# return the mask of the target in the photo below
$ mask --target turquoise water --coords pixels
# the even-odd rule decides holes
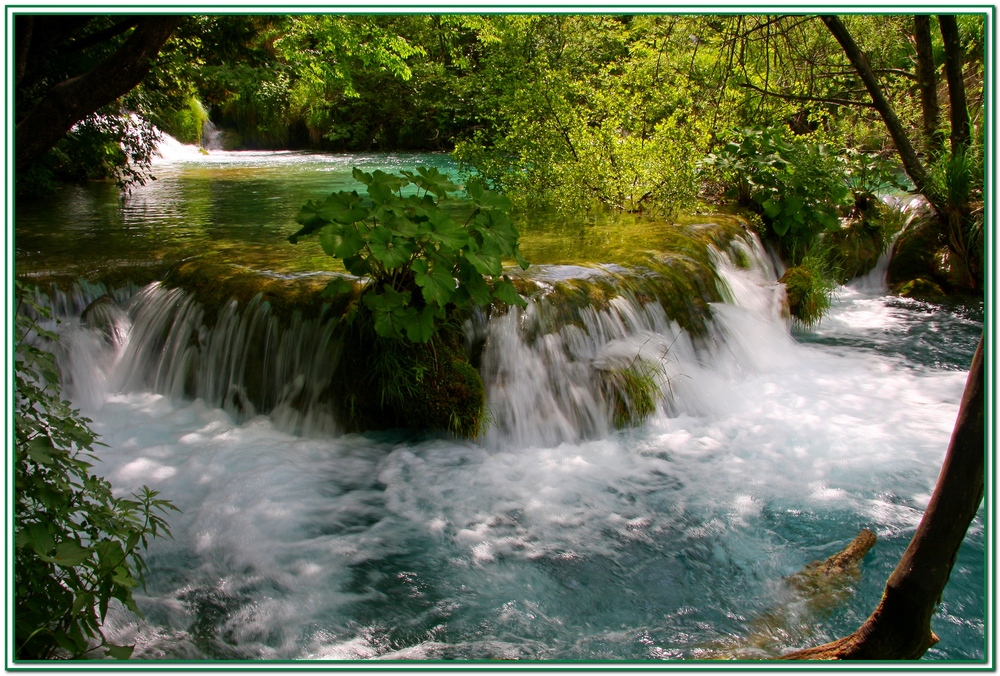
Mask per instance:
[[[170,519],[175,538],[152,543],[148,589],[137,597],[144,619],[114,607],[105,628],[113,638],[136,644],[135,658],[144,660],[313,659],[650,661],[721,658],[761,659],[853,632],[874,607],[928,500],[949,439],[973,349],[983,328],[981,304],[925,304],[845,287],[839,290],[830,316],[812,332],[792,332],[775,310],[775,274],[757,249],[751,271],[720,263],[729,302],[715,306],[707,340],[694,341],[654,308],[623,296],[573,326],[553,326],[544,300],[486,323],[483,373],[495,426],[475,442],[407,433],[341,434],[334,429],[293,435],[280,414],[237,416],[202,400],[185,400],[126,376],[151,365],[124,362],[127,346],[108,346],[68,313],[62,328],[72,396],[102,436],[101,468],[120,492],[148,483],[183,509]],[[85,268],[100,260],[166,260],[201,255],[264,269],[304,271],[316,262],[307,248],[283,243],[300,203],[343,185],[350,166],[390,168],[428,160],[426,156],[337,157],[289,153],[230,153],[166,161],[156,169],[159,179],[121,203],[106,185],[69,188],[48,204],[18,206],[18,267],[37,270]],[[932,627],[942,640],[925,657],[932,660],[983,660],[985,615],[984,522],[981,512],[971,527]],[[617,432],[590,421],[601,402],[593,400],[592,368],[619,356],[661,352],[666,349],[660,409],[641,426]],[[784,582],[810,562],[836,553],[866,526],[880,538],[855,577],[817,597],[798,594]],[[144,312],[167,300],[155,286],[134,297],[128,307],[134,338]],[[542,274],[560,278],[597,273],[543,256]],[[599,237],[588,262],[614,264],[617,244]],[[538,251],[553,248],[548,225]]]

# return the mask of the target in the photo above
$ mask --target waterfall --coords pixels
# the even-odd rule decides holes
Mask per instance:
[[[222,140],[223,132],[214,125],[211,120],[206,119],[203,125],[201,147],[207,150],[223,150],[223,145]]]
[[[892,351],[926,319],[871,296],[855,309],[839,301],[816,346],[793,340],[773,262],[754,238],[713,253],[719,288],[703,326],[684,328],[648,287],[650,271],[558,266],[541,270],[526,308],[472,314],[464,326],[486,388],[491,426],[475,441],[399,433],[341,434],[327,388],[336,373],[339,340],[333,318],[278,314],[263,298],[204,306],[193,292],[159,283],[119,289],[81,283],[71,292],[50,290],[47,302],[63,317],[60,362],[71,400],[84,409],[104,444],[97,469],[124,496],[145,483],[182,508],[169,518],[174,539],[151,542],[148,587],[137,597],[142,619],[113,604],[103,626],[113,640],[136,645],[135,659],[500,659],[649,659],[718,657],[772,608],[787,609],[781,580],[842,547],[864,524],[881,539],[847,608],[816,619],[800,604],[790,608],[788,630],[758,657],[844,634],[869,612],[927,504],[966,378],[949,340],[931,353]],[[942,603],[942,643],[957,655],[975,654],[982,615],[983,529],[975,525]],[[620,375],[643,366],[652,390],[643,421],[616,426],[615,407],[628,402]],[[958,336],[973,349],[982,323],[940,314],[926,337]],[[885,310],[872,330],[861,320],[877,306]],[[942,354],[959,365],[941,369]],[[572,296],[561,283],[586,292]]]
[[[615,291],[606,300],[576,307],[568,317],[564,297],[547,293],[555,287],[542,283],[524,311],[514,307],[467,323],[468,343],[483,343],[480,369],[486,391],[489,424],[481,441],[490,448],[549,446],[605,437],[621,424],[637,423],[650,415],[698,414],[713,408],[718,380],[782,360],[790,339],[783,309],[784,287],[775,281],[775,267],[756,238],[734,241],[729,255],[713,250],[723,303],[712,303],[706,333],[693,334],[669,317],[662,304],[598,268],[573,268],[547,275],[581,285],[602,283]],[[80,285],[75,294],[54,293],[51,302],[61,316],[84,317],[70,334],[74,354],[66,380],[84,405],[98,406],[103,393],[153,391],[175,400],[200,400],[241,420],[268,414],[281,429],[299,434],[336,434],[339,404],[328,395],[340,351],[334,318],[305,319],[298,313],[281,323],[266,301],[228,302],[210,317],[194,295],[156,282],[142,289],[121,289],[109,294],[103,286]],[[617,272],[613,274],[647,275],[646,271]]]

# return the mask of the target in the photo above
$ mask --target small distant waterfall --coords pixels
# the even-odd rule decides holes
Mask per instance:
[[[223,132],[216,127],[212,121],[206,119],[203,124],[201,146],[207,150],[223,150],[223,145],[222,138]]]

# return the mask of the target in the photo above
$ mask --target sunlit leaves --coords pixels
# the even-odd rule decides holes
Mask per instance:
[[[417,174],[407,171],[401,171],[403,175],[420,188],[440,198],[444,197],[450,192],[457,191],[458,186],[451,181],[447,176],[440,173],[436,167],[429,168],[421,166],[417,168]]]
[[[394,175],[378,170],[368,173],[355,168],[351,175],[366,188],[367,200],[352,192],[340,191],[321,203],[309,202],[301,209],[297,220],[304,226],[289,239],[294,243],[299,237],[319,232],[320,245],[329,256],[341,259],[350,273],[371,278],[361,297],[363,307],[371,313],[375,329],[379,336],[425,342],[433,336],[438,322],[447,316],[446,309],[497,302],[524,307],[525,303],[512,284],[502,277],[504,260],[513,258],[523,270],[529,266],[519,251],[517,230],[508,215],[510,200],[473,179],[465,188],[470,203],[462,223],[440,208],[438,201],[459,187],[436,168],[418,167],[416,171]],[[330,282],[324,291],[325,297],[350,292],[353,286],[341,277]],[[418,194],[402,194],[415,188]]]
[[[824,144],[784,138],[782,129],[743,129],[738,140],[729,142],[721,152],[707,156],[701,162],[702,167],[716,171],[718,177],[732,187],[732,195],[745,203],[752,205],[762,214],[769,229],[785,245],[792,260],[802,254],[823,230],[837,230],[840,226],[838,208],[850,205],[853,199],[849,186],[848,166]]]

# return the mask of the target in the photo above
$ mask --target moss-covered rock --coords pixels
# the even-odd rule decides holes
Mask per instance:
[[[943,298],[946,295],[943,289],[934,281],[926,277],[918,277],[918,278],[904,282],[892,288],[893,293],[903,297],[927,300]]]
[[[934,279],[936,272],[935,253],[948,243],[933,218],[919,217],[913,219],[900,235],[896,242],[888,269],[887,277],[890,287],[897,287],[907,282],[921,278]]]
[[[829,281],[825,275],[806,259],[803,264],[787,269],[779,281],[785,285],[789,312],[796,319],[806,326],[817,324],[829,308],[830,300],[829,295],[831,290]]]
[[[605,369],[598,371],[599,386],[610,405],[613,425],[619,429],[637,425],[654,413],[662,395],[657,376],[662,374],[662,369],[657,365],[639,360],[618,369]]]
[[[349,432],[398,428],[450,432],[469,439],[478,436],[484,421],[485,391],[479,373],[469,364],[458,330],[448,327],[443,328],[429,341],[423,344],[377,336],[369,318],[362,312],[344,332],[341,358],[331,385],[334,397],[340,402],[342,424]]]
[[[357,299],[359,285],[355,284],[351,293],[331,298],[324,297],[322,293],[332,275],[300,276],[274,275],[227,263],[217,263],[194,258],[172,267],[163,278],[163,284],[169,288],[180,288],[192,294],[205,311],[205,322],[210,327],[214,325],[219,311],[234,300],[244,306],[255,300],[270,303],[272,314],[285,325],[296,312],[307,320],[323,316],[342,316],[350,304]]]

